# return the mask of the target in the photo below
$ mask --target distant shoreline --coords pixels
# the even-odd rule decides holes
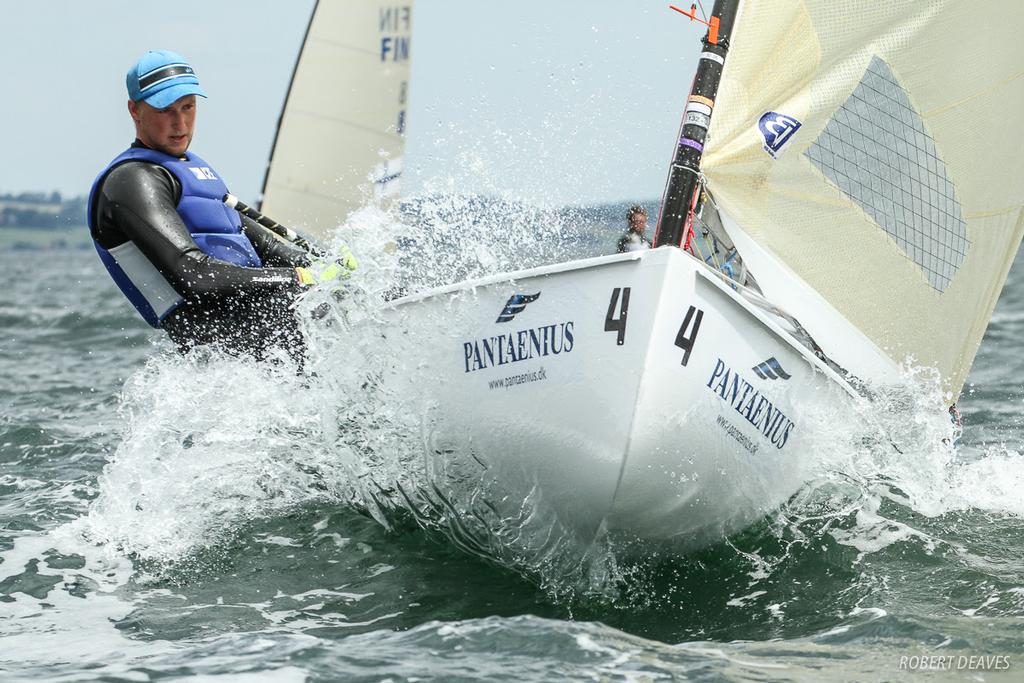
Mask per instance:
[[[5,226],[0,228],[0,249],[5,251],[16,250],[34,251],[60,249],[85,249],[91,247],[91,240],[87,226],[81,225],[56,228],[41,228],[33,227],[29,228]]]

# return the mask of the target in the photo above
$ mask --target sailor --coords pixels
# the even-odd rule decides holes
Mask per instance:
[[[627,212],[628,231],[618,240],[617,249],[618,253],[650,249],[652,243],[644,236],[648,219],[648,211],[640,205],[633,205]]]
[[[98,175],[90,193],[88,215],[90,231],[99,256],[118,286],[150,326],[164,329],[182,352],[201,344],[216,344],[229,351],[249,353],[261,359],[271,347],[281,347],[300,358],[304,347],[292,305],[305,286],[345,276],[357,263],[347,254],[341,266],[312,264],[309,254],[223,204],[228,189],[217,170],[189,149],[197,116],[197,97],[206,97],[193,68],[183,56],[167,50],[148,51],[127,72],[128,109],[135,126],[136,140]]]

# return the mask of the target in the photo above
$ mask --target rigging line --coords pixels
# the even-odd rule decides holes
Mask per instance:
[[[691,243],[693,245],[698,257],[707,265],[713,259],[714,255],[713,246],[712,249],[712,253],[707,257],[704,256],[703,251],[700,246],[698,240],[692,240]],[[717,262],[713,267],[718,268]],[[696,220],[700,221],[699,216]],[[703,229],[702,231],[702,238],[703,236]]]
[[[712,266],[717,270],[721,270],[722,264],[717,254],[717,239],[705,225],[701,217],[699,215],[696,220],[700,223],[701,235],[706,246],[710,247],[710,255],[705,258],[703,254],[703,250],[698,245],[696,248],[704,262]],[[711,245],[708,245],[708,240],[709,236],[711,241]]]
[[[712,243],[708,245],[707,237],[710,235],[710,231],[706,228],[702,218],[703,210],[703,204],[699,213],[694,214],[694,220],[700,227],[702,240],[696,240],[695,230],[691,243],[696,251],[698,256],[707,264],[713,261],[713,267],[717,269],[721,268],[717,255],[717,250],[715,242],[715,237],[711,235]],[[705,257],[699,242],[704,240],[705,246],[709,246],[710,250],[710,254]],[[704,192],[702,185],[698,192]]]
[[[702,15],[703,19],[707,22],[707,14],[704,9],[701,0],[697,0],[697,3]]]
[[[720,271],[722,268],[722,263],[718,257],[718,252],[720,243],[717,236],[713,233],[703,219],[703,214],[706,207],[710,203],[716,213],[721,212],[713,197],[708,193],[706,188],[707,182],[705,174],[698,170],[699,187],[701,206],[700,212],[696,215],[696,219],[701,228],[702,234],[705,238],[705,244],[708,234],[711,238],[711,257],[714,263],[714,267]],[[738,253],[734,246],[733,252]]]
[[[799,342],[859,393],[863,395],[863,386],[859,379],[825,353],[812,336],[793,315],[766,299],[763,294],[748,286],[737,282],[721,271],[711,268],[707,268],[710,272],[739,294],[750,303],[777,316],[785,321],[793,327],[792,332],[787,331],[788,335]]]

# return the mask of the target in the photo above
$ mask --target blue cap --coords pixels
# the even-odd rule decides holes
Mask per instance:
[[[199,86],[199,81],[193,69],[181,55],[167,50],[156,50],[148,52],[129,69],[126,78],[126,82],[129,98],[134,101],[143,101],[156,109],[164,109],[182,97],[188,95],[196,95],[206,98],[206,94]]]

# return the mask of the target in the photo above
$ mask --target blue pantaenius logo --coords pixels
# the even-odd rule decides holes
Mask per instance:
[[[727,403],[770,443],[780,450],[785,446],[795,426],[792,420],[766,396],[762,395],[759,390],[719,358],[705,386]]]
[[[463,343],[464,363],[465,373],[475,372],[482,369],[564,354],[572,353],[575,343],[573,320],[554,324],[499,334]]]
[[[531,295],[527,294],[514,294],[506,303],[496,321],[498,323],[508,322],[514,319],[516,315],[524,310],[526,306],[539,298],[540,292]]]
[[[753,367],[753,371],[761,378],[774,380],[778,379],[787,380],[792,377],[784,371],[779,361],[774,356],[767,360]]]
[[[764,148],[773,158],[777,158],[783,148],[800,128],[802,124],[793,117],[773,111],[768,111],[761,116],[758,125],[765,142]]]

